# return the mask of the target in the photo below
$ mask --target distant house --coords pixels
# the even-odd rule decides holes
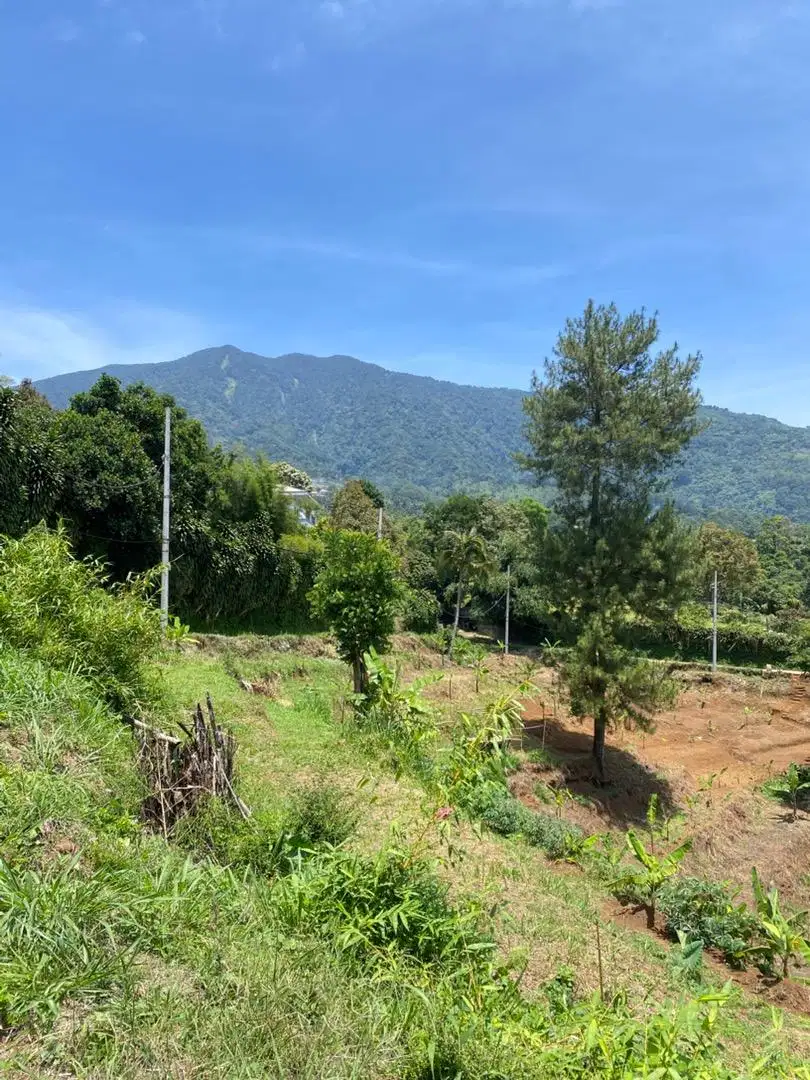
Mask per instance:
[[[318,504],[312,493],[305,489],[286,486],[281,489],[291,501],[297,504],[297,511],[299,523],[306,528],[314,526],[316,522],[316,512],[319,508]]]

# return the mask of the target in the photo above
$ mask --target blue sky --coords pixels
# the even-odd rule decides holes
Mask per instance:
[[[810,3],[803,0],[20,0],[0,0],[0,372],[34,377],[111,362],[169,359],[210,344],[230,343],[258,352],[347,353],[397,369],[473,383],[526,387],[566,316],[580,312],[587,298],[659,310],[664,339],[704,352],[703,389],[707,402],[810,425],[810,141]]]

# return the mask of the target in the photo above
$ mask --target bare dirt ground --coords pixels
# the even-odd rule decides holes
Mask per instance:
[[[577,797],[567,803],[563,814],[590,832],[642,824],[651,794],[657,793],[665,813],[677,815],[676,831],[694,837],[694,849],[688,858],[687,872],[735,882],[746,896],[753,864],[766,881],[773,881],[787,899],[805,905],[810,904],[810,814],[801,811],[795,823],[785,807],[760,793],[760,784],[792,763],[810,763],[810,680],[799,677],[715,676],[688,671],[678,675],[683,685],[676,708],[659,716],[653,732],[621,729],[610,734],[606,760],[609,783],[603,788],[593,783],[590,759],[590,724],[571,718],[559,704],[555,707],[550,675],[544,673],[535,681],[542,693],[528,702],[524,716],[523,749],[544,747],[554,755],[556,765],[525,763],[512,783],[516,796],[541,810],[549,788],[566,787]]]

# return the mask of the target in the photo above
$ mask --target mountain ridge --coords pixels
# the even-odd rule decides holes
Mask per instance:
[[[323,357],[296,352],[269,357],[225,345],[200,350],[177,359],[153,364],[115,365],[50,377],[34,384],[56,407],[64,408],[74,394],[89,387],[104,371],[129,384],[140,380],[174,396],[178,403],[203,422],[212,440],[286,459],[328,481],[363,474],[390,492],[401,505],[413,505],[431,496],[460,489],[500,491],[530,486],[530,478],[515,465],[512,454],[523,447],[521,402],[527,391],[505,387],[481,387],[400,372],[341,354]],[[675,501],[688,515],[742,521],[781,512],[798,520],[810,521],[810,494],[803,479],[810,466],[810,428],[797,428],[755,413],[739,413],[716,406],[701,407],[709,426],[690,446],[672,476]]]

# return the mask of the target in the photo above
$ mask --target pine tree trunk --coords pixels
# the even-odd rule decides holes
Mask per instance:
[[[604,707],[600,707],[597,711],[594,720],[594,732],[592,748],[596,777],[600,784],[605,782],[605,772],[604,763],[606,728],[606,715]]]
[[[458,630],[462,597],[463,581],[460,579],[458,584],[455,611],[453,627],[450,641],[448,649],[448,655],[452,655]]]

